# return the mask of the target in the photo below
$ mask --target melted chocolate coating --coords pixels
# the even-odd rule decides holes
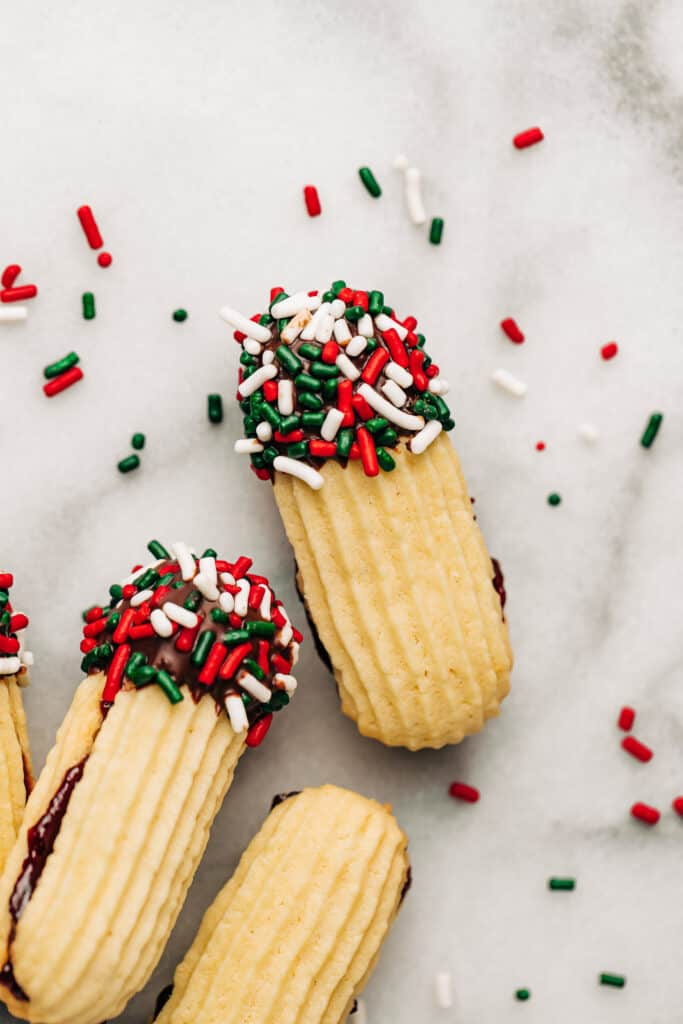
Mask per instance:
[[[501,611],[503,619],[505,618],[504,614],[504,610],[506,602],[506,592],[504,584],[504,575],[500,563],[497,559],[492,557],[491,559],[494,570],[494,576],[492,582],[494,589],[500,598],[501,606]]]
[[[302,791],[291,791],[289,792],[276,794],[273,798],[270,807],[270,811],[271,811],[282,803],[291,798],[300,794]]]
[[[156,1020],[170,999],[173,993],[174,987],[173,982],[163,988],[158,995],[155,1004],[153,1020],[154,1022]]]
[[[406,878],[400,896],[399,905],[402,904],[406,896],[412,885],[412,867],[409,863]]]
[[[11,962],[9,960],[0,970],[0,984],[7,988],[15,999],[24,1002],[28,1002],[29,998],[16,980]],[[13,931],[10,938],[13,939]]]

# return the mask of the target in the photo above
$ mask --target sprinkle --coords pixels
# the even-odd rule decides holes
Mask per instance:
[[[262,343],[270,341],[271,337],[271,333],[270,329],[247,318],[237,311],[228,306],[223,306],[219,312],[219,316],[231,326],[242,333],[251,338]]]
[[[219,641],[213,643],[206,659],[205,663],[198,676],[198,681],[203,684],[209,686],[213,685],[221,667],[227,654],[227,647]]]
[[[280,413],[284,416],[290,416],[294,411],[294,382],[288,379],[283,379],[278,382],[278,408]]]
[[[543,140],[544,136],[542,130],[538,127],[533,127],[516,134],[513,138],[513,143],[516,149],[523,149],[538,143]]]
[[[171,558],[170,554],[161,542],[157,540],[151,540],[147,546],[148,549],[155,559],[159,559],[161,560]]]
[[[387,364],[384,371],[386,376],[402,388],[407,388],[413,385],[413,377],[407,370],[392,361]],[[431,385],[434,382],[430,382],[430,391]]]
[[[125,474],[134,470],[140,466],[140,457],[134,454],[131,454],[118,462],[117,467],[120,473]]]
[[[301,333],[301,339],[304,341],[312,341],[315,337],[318,329],[324,317],[330,313],[331,305],[329,302],[323,302],[315,312],[306,326]]]
[[[238,592],[235,596],[235,613],[243,619],[248,613],[249,601],[249,597],[251,586],[250,582],[245,578],[239,580],[237,584]]]
[[[531,991],[527,988],[520,988],[515,991],[515,998],[519,1001],[525,1001],[529,1000],[531,996]]]
[[[404,326],[386,314],[382,313],[375,317],[375,322],[377,329],[384,333],[390,330],[395,330],[400,340],[403,341],[407,338],[408,331]]]
[[[621,709],[617,723],[619,728],[628,732],[633,726],[635,720],[636,714],[635,710],[629,706],[625,706]]]
[[[576,886],[576,882],[574,878],[552,877],[548,881],[548,888],[553,891],[573,891]]]
[[[611,342],[602,346],[600,351],[603,360],[608,361],[614,358],[618,352],[618,346],[616,342]]]
[[[21,659],[17,656],[10,656],[8,657],[0,658],[0,675],[13,675],[19,673],[21,669]]]
[[[294,693],[297,687],[297,680],[293,675],[286,673],[274,673],[273,683],[276,688],[285,690],[290,695]]]
[[[309,308],[307,307],[302,309],[292,318],[284,329],[280,333],[280,339],[288,344],[293,343],[305,327],[310,323],[312,316]]]
[[[43,374],[46,379],[52,379],[58,376],[63,372],[79,362],[79,357],[75,352],[71,352],[53,363],[47,365],[43,370]]]
[[[235,733],[240,733],[245,732],[249,729],[249,725],[244,703],[239,695],[229,693],[226,695],[225,704],[231,725]]]
[[[358,394],[367,401],[368,405],[382,416],[403,429],[410,431],[421,431],[425,424],[423,417],[410,414],[398,409],[390,402],[379,394],[376,390],[366,383],[361,383],[358,389]]]
[[[548,495],[547,500],[548,504],[553,507],[557,507],[561,502],[561,497],[557,492],[553,492]]]
[[[650,417],[640,442],[644,448],[649,449],[656,438],[663,419],[663,414],[655,412]]]
[[[267,703],[271,697],[271,692],[269,688],[265,686],[250,673],[244,670],[236,676],[236,681],[239,686],[261,703]]]
[[[381,189],[374,175],[369,167],[364,166],[358,169],[359,176],[368,193],[374,198],[378,198],[381,194]]]
[[[16,279],[21,274],[22,266],[15,264],[6,266],[2,274],[0,281],[2,288],[7,289],[12,287]]]
[[[96,313],[95,306],[95,298],[93,292],[85,292],[82,296],[82,308],[83,318],[87,320],[91,320],[95,318]]]
[[[672,808],[679,816],[683,817],[683,795],[675,798],[672,802]]]
[[[377,476],[379,472],[379,467],[375,445],[372,436],[365,427],[359,427],[356,432],[356,438],[364,471],[366,476],[371,477]]]
[[[351,357],[355,357],[361,354],[367,348],[367,340],[363,335],[358,334],[350,341],[346,347],[346,354]],[[377,349],[377,353],[385,350]]]
[[[199,574],[215,586],[217,583],[217,576],[216,559],[215,554],[205,554],[199,559]]]
[[[442,424],[437,420],[431,420],[416,434],[409,440],[409,447],[412,453],[416,455],[422,454],[433,442],[443,430]]]
[[[461,800],[470,803],[476,803],[480,798],[480,793],[476,788],[461,782],[453,782],[449,788],[449,795],[455,799]]]
[[[500,326],[508,338],[515,344],[520,344],[524,342],[525,336],[513,318],[505,318],[500,322]]]
[[[12,303],[30,299],[36,296],[38,290],[36,286],[32,284],[20,286],[13,288],[8,288],[0,291],[0,301],[3,303]]]
[[[361,375],[363,381],[370,385],[374,385],[382,371],[389,361],[389,354],[384,348],[377,348],[366,362]]]
[[[249,377],[241,382],[238,388],[239,394],[244,398],[248,397],[260,389],[265,382],[276,377],[278,372],[277,368],[273,364],[262,366],[258,369]]]
[[[156,634],[163,638],[167,638],[171,636],[173,632],[173,626],[171,621],[165,613],[165,612],[158,608],[152,611],[150,618],[151,624]]]
[[[653,756],[653,751],[634,737],[630,735],[623,738],[621,745],[625,751],[635,758],[644,763],[649,762]]]
[[[223,404],[221,395],[216,393],[210,393],[207,397],[207,409],[208,419],[211,423],[218,424],[223,421]]]
[[[321,206],[320,201],[316,187],[311,185],[306,185],[303,190],[304,198],[307,211],[310,217],[314,217],[320,215],[321,211]]]
[[[220,678],[224,680],[232,678],[234,676],[243,660],[251,653],[252,648],[251,641],[241,644],[234,648],[227,656],[220,669]]]
[[[77,214],[88,243],[92,249],[98,249],[102,247],[104,243],[91,208],[87,205],[83,205],[77,209]]]
[[[83,373],[79,366],[73,366],[70,369],[49,381],[43,387],[43,391],[47,397],[52,397],[62,392],[83,378]]]
[[[325,440],[330,442],[334,440],[341,426],[344,419],[344,415],[338,408],[331,408],[328,412],[321,428],[321,437]]]
[[[357,322],[357,327],[359,334],[366,338],[371,338],[374,333],[374,325],[371,316],[367,313]]]
[[[452,1008],[451,977],[450,972],[438,972],[435,977],[435,992],[437,1007],[444,1009]]]
[[[173,311],[172,317],[175,322],[180,323],[184,322],[188,317],[188,313],[184,308],[179,308]]]
[[[333,328],[334,337],[338,343],[343,344],[346,342],[352,344],[358,339],[352,337],[347,321],[342,318],[335,320]],[[357,352],[352,352],[349,354],[353,355],[358,354]]]
[[[260,719],[251,726],[247,734],[246,743],[250,748],[258,747],[264,740],[271,726],[273,717],[272,712]]]
[[[405,196],[410,218],[415,225],[423,225],[426,221],[426,216],[421,193],[421,178],[420,171],[415,167],[409,167],[405,169],[404,176]]]
[[[392,380],[387,380],[381,387],[382,391],[393,404],[398,407],[402,407],[407,402],[407,394]]]
[[[325,312],[318,322],[315,334],[315,340],[322,343],[325,343],[329,341],[332,335],[334,326],[334,318],[330,312]]]
[[[192,629],[196,628],[200,622],[197,614],[173,602],[165,602],[162,608],[163,612],[169,620],[177,623],[185,628]]]
[[[546,446],[545,442],[541,441],[538,441],[535,446],[537,451],[541,452],[545,450]]]
[[[97,258],[97,262],[100,267],[106,268],[110,266],[112,262],[112,255],[108,252],[101,252]]]
[[[631,816],[649,825],[656,825],[660,819],[660,812],[655,808],[640,802],[635,802],[630,809]]]
[[[526,384],[504,369],[497,369],[492,375],[491,379],[501,389],[516,397],[523,397],[526,393]]]
[[[254,438],[246,438],[244,439],[238,439],[234,444],[234,451],[239,454],[256,454],[264,450],[264,445]]]
[[[7,307],[0,307],[0,322],[6,323],[13,322],[18,322],[26,320],[28,316],[28,308],[25,306],[20,306],[12,305]]]
[[[409,162],[407,157],[403,154],[398,154],[393,161],[393,165],[395,169],[403,172],[406,171],[409,166]]]
[[[262,344],[259,342],[251,338],[246,338],[243,343],[244,351],[250,355],[255,356],[259,356],[262,351]]]
[[[188,546],[183,542],[176,542],[172,546],[172,552],[175,558],[178,562],[182,578],[186,582],[192,580],[196,574],[197,570],[195,560]]]
[[[596,427],[589,423],[584,423],[579,426],[578,433],[582,440],[586,441],[588,443],[594,443],[598,441],[599,437],[599,433]]]
[[[357,380],[361,375],[360,371],[344,352],[342,352],[337,356],[336,365],[348,380],[353,381]]]
[[[626,979],[624,976],[607,973],[601,973],[599,976],[599,983],[602,985],[620,988],[624,988],[626,983]]]
[[[219,591],[215,581],[208,575],[203,572],[199,572],[194,578],[194,585],[203,597],[210,601],[217,601],[219,598]]]
[[[160,669],[157,672],[155,681],[160,686],[172,705],[182,701],[183,697],[176,683],[167,671]]]
[[[318,309],[321,303],[320,297],[317,294],[312,296],[305,292],[299,292],[282,299],[273,304],[270,308],[270,315],[276,319],[293,317],[303,311],[313,311]]]
[[[155,593],[150,589],[144,589],[133,595],[130,600],[130,604],[132,608],[137,608],[152,598]]]
[[[434,217],[431,222],[429,237],[430,244],[438,245],[441,243],[444,225],[444,218]]]

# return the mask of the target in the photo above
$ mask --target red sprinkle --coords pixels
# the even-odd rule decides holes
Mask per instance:
[[[272,655],[271,660],[272,666],[275,671],[284,674],[290,674],[292,666],[280,653],[276,652]]]
[[[352,406],[360,418],[367,421],[373,418],[376,414],[362,395],[358,394],[354,394],[352,400]]]
[[[245,642],[232,649],[230,653],[225,659],[220,669],[220,678],[224,680],[232,678],[239,667],[243,659],[251,653],[252,647],[250,642]],[[210,652],[209,658],[212,656]]]
[[[384,348],[377,348],[371,355],[367,361],[361,374],[361,379],[370,385],[374,385],[382,370],[389,361],[390,355]]]
[[[28,617],[22,613],[14,613],[10,619],[10,632],[17,632],[27,627],[29,623]]]
[[[538,143],[543,140],[544,136],[542,130],[538,127],[533,127],[519,133],[513,137],[513,143],[516,149],[523,149]]]
[[[93,622],[102,617],[103,611],[102,607],[98,606],[94,606],[94,607],[88,610],[85,616],[85,621],[88,623]]]
[[[12,573],[2,572],[0,575],[0,588],[7,589],[11,588],[14,582],[14,578]]]
[[[86,654],[90,652],[96,645],[96,640],[89,638],[83,638],[80,644],[80,649],[82,653]]]
[[[205,663],[198,676],[198,681],[203,684],[210,686],[214,683],[220,667],[227,654],[227,647],[223,644],[215,641],[209,653]]]
[[[505,318],[500,323],[502,330],[511,341],[516,344],[520,344],[524,342],[525,336],[513,318]]]
[[[672,808],[679,816],[683,817],[683,795],[675,798],[672,802]]]
[[[4,270],[0,282],[5,290],[12,288],[16,279],[20,274],[22,269],[20,265],[14,264],[9,264]]]
[[[650,761],[653,756],[653,751],[630,734],[623,739],[621,744],[623,749],[635,758],[644,763]]]
[[[611,342],[602,346],[601,350],[601,355],[604,361],[608,361],[615,357],[618,352],[618,346],[616,342]]]
[[[282,629],[286,625],[287,621],[279,606],[274,606],[271,611],[271,621],[275,624],[278,629]]]
[[[633,817],[649,825],[656,825],[660,819],[660,812],[655,808],[640,802],[633,804],[630,812]]]
[[[623,706],[620,712],[617,724],[620,729],[629,732],[634,723],[636,715],[635,710],[628,706]]]
[[[460,782],[453,782],[449,788],[449,793],[452,798],[475,804],[480,798],[480,793],[476,788]]]
[[[348,305],[352,303],[353,295],[354,294],[352,288],[346,287],[339,291],[337,297],[342,301]]]
[[[112,262],[112,255],[108,252],[101,252],[97,258],[97,262],[100,267],[106,268],[110,266]]]
[[[323,345],[321,356],[322,362],[328,364],[334,364],[339,353],[340,349],[336,342],[329,341]]]
[[[90,638],[97,637],[106,629],[107,619],[104,617],[85,625],[83,629],[83,635]]]
[[[320,215],[321,211],[321,206],[320,201],[316,187],[311,185],[306,185],[303,190],[306,207],[308,213],[310,217],[314,217]]]
[[[411,352],[410,356],[409,365],[415,386],[420,391],[425,391],[428,386],[428,379],[422,368],[423,361],[425,356],[423,350],[416,349]]]
[[[107,674],[106,682],[102,692],[101,701],[107,703],[113,701],[121,686],[123,675],[131,653],[131,648],[126,644],[122,644],[115,652],[109,667]]]
[[[378,476],[379,471],[379,466],[374,441],[368,430],[364,427],[359,427],[356,432],[356,437],[362,463],[365,474],[370,477]]]
[[[250,468],[259,480],[266,480],[270,479],[271,475],[270,471],[265,468],[258,468],[250,464]]]
[[[137,607],[135,611],[135,620],[134,618],[135,626],[146,622],[150,619],[152,609],[150,603],[144,601],[143,604]]]
[[[272,402],[277,400],[278,396],[278,383],[273,380],[267,380],[263,386],[263,396],[267,402]]]
[[[125,584],[122,589],[122,597],[127,600],[133,597],[137,592],[137,588],[132,584]]]
[[[413,316],[407,316],[402,323],[402,326],[404,326],[408,332],[413,332],[418,323],[417,319]]]
[[[243,578],[252,565],[252,559],[245,556],[240,556],[234,564],[232,574],[236,580]]]
[[[1,635],[0,636],[0,654],[5,654],[14,655],[19,651],[20,645],[18,639]]]
[[[269,641],[264,639],[258,642],[258,650],[257,663],[266,676],[269,672],[270,668],[268,660],[270,645]]]
[[[134,625],[135,609],[128,607],[122,614],[111,638],[115,644],[122,644],[128,637],[130,629]]]
[[[382,338],[386,343],[392,358],[400,367],[407,368],[409,364],[406,350],[395,329],[391,328],[389,330],[382,332]],[[376,353],[383,350],[377,349]]]
[[[132,640],[151,638],[157,635],[151,623],[144,623],[142,624],[132,626],[129,631],[129,638]]]
[[[97,249],[101,248],[103,244],[103,240],[91,209],[88,205],[84,205],[78,208],[77,213],[80,222],[89,244],[92,249]]]
[[[265,587],[261,585],[256,586],[252,586],[249,593],[248,602],[248,607],[254,610],[259,608],[265,592]]]
[[[541,441],[540,441],[536,443],[536,450],[540,452],[545,450],[546,446],[545,442]]]
[[[275,286],[270,289],[270,303],[272,304],[277,296],[284,293],[284,288],[280,286]]]
[[[364,309],[367,313],[369,305],[369,298],[367,292],[361,291],[354,291],[352,299],[352,304],[357,305]]]
[[[37,286],[32,284],[20,286],[11,288],[7,288],[0,292],[0,300],[4,303],[10,303],[30,299],[36,296],[38,291]]]
[[[253,748],[259,746],[265,738],[270,728],[274,714],[270,713],[265,716],[253,724],[248,731],[246,739],[246,745]]]
[[[296,429],[285,435],[279,431],[275,431],[273,436],[275,441],[283,443],[296,443],[302,441],[305,436],[303,429]]]
[[[52,397],[67,389],[83,378],[83,373],[79,366],[74,366],[58,376],[48,381],[43,387],[43,391],[47,397]]]
[[[336,443],[320,440],[312,439],[309,443],[309,447],[308,449],[309,455],[313,457],[324,458],[334,457],[336,453]]]

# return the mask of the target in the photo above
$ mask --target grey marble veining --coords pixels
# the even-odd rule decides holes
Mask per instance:
[[[610,1022],[671,1024],[680,1017],[680,857],[683,823],[666,809],[682,788],[683,692],[680,684],[681,448],[683,396],[681,190],[683,184],[681,6],[673,2],[450,2],[234,4],[123,3],[107,8],[77,0],[66,5],[16,5],[3,12],[0,54],[4,83],[0,261],[22,263],[41,291],[24,326],[0,326],[0,441],[4,485],[0,519],[0,560],[16,571],[16,600],[31,616],[36,665],[27,703],[36,760],[41,764],[78,680],[79,612],[142,555],[151,535],[251,553],[295,610],[291,557],[268,487],[257,482],[232,450],[241,417],[230,401],[238,351],[216,313],[225,301],[251,313],[271,284],[312,288],[338,277],[383,288],[401,310],[417,314],[451,388],[458,445],[488,544],[505,568],[516,662],[512,692],[499,719],[460,747],[414,755],[365,742],[339,713],[333,684],[309,642],[304,648],[297,699],[259,754],[243,760],[182,916],[154,979],[120,1020],[144,1021],[215,894],[265,815],[273,792],[331,780],[390,801],[410,837],[415,882],[365,996],[369,1022]],[[445,217],[444,242],[436,249],[408,222],[393,158],[401,151],[422,168],[427,212]],[[47,402],[40,391],[42,366],[74,347],[87,377],[70,392]],[[614,720],[625,701],[638,708],[637,735],[656,749],[648,766],[623,754]],[[73,210],[90,201],[115,262],[102,271],[82,238]],[[142,470],[123,479],[114,468],[135,429],[147,433]],[[500,365],[528,382],[528,395],[520,402],[494,389],[489,374]],[[665,813],[653,831],[632,822],[627,811],[635,799],[656,803]],[[437,970],[452,971],[456,1008],[436,1009],[432,981]],[[520,154],[509,144],[513,133],[537,122],[547,134],[542,145]],[[446,792],[455,777],[480,787],[479,805],[455,805]],[[665,413],[661,436],[649,452],[637,444],[648,415],[656,408]],[[205,422],[205,394],[216,389],[226,398],[226,421],[218,428]],[[320,188],[324,216],[307,219],[300,187],[309,181]],[[385,192],[375,203],[358,184],[356,168],[371,165]],[[509,344],[497,324],[507,314],[517,318],[528,337],[523,347]],[[548,894],[550,874],[577,875],[574,894]],[[97,320],[82,321],[79,296],[88,288],[97,294]],[[597,986],[602,969],[628,975],[623,992]],[[592,448],[577,438],[577,426],[589,420],[601,433]],[[598,348],[615,338],[619,357],[604,364]],[[529,1004],[513,1001],[518,985],[533,989]],[[191,312],[185,325],[170,320],[177,305]],[[553,489],[564,499],[554,510],[545,501]]]

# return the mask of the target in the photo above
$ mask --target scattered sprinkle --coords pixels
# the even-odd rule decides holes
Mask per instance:
[[[7,289],[12,288],[17,278],[21,273],[22,269],[20,265],[16,264],[11,264],[6,266],[2,274],[0,281],[3,289]]]
[[[500,323],[500,327],[509,339],[516,344],[520,344],[524,342],[525,336],[514,319],[510,317],[503,319]]]
[[[17,322],[26,320],[28,315],[28,309],[26,306],[16,305],[9,305],[7,306],[0,306],[0,322],[8,323],[11,322]]]
[[[87,292],[82,294],[82,302],[83,318],[87,320],[91,320],[95,318],[96,313],[95,308],[95,298],[93,292]]]
[[[140,457],[134,454],[131,454],[118,462],[117,467],[120,473],[125,474],[134,470],[140,466]]]
[[[79,356],[73,351],[60,359],[44,367],[43,374],[45,378],[49,380],[57,377],[65,371],[79,363]]]
[[[519,133],[513,137],[513,143],[516,149],[523,149],[538,143],[543,140],[544,136],[540,127],[532,127]]]
[[[427,219],[422,197],[421,186],[421,176],[420,172],[416,167],[410,166],[405,169],[404,174],[404,182],[406,202],[410,218],[415,225],[421,225],[425,223]]]
[[[663,414],[656,412],[650,416],[644,432],[641,438],[641,445],[645,448],[650,448],[657,436],[663,419]]]
[[[449,972],[438,972],[435,977],[435,992],[437,1007],[444,1009],[452,1008],[451,976]]]
[[[618,346],[616,342],[611,342],[602,346],[600,350],[603,360],[608,361],[614,358],[618,352]]]
[[[672,802],[672,808],[679,816],[683,817],[683,795],[675,798]]]
[[[596,443],[599,438],[599,433],[596,427],[589,423],[583,423],[578,428],[578,433],[581,439],[589,443]]]
[[[3,289],[0,293],[0,301],[4,303],[11,303],[28,300],[34,298],[38,292],[37,286],[33,284],[29,284],[21,286]]]
[[[103,268],[106,268],[110,266],[113,258],[109,252],[103,252],[98,255],[97,260],[98,265]]]
[[[515,991],[515,998],[519,1001],[528,1001],[531,996],[531,991],[527,988],[520,988]]]
[[[642,762],[647,763],[653,758],[653,751],[634,737],[630,735],[624,737],[621,744],[622,748],[632,756]]]
[[[499,388],[516,397],[522,397],[526,394],[527,388],[525,383],[504,369],[498,369],[492,374],[491,379]]]
[[[131,444],[134,450],[140,450],[144,449],[146,440],[145,434],[140,432],[135,432],[131,439]]]
[[[316,187],[312,185],[306,185],[303,190],[304,198],[307,211],[310,217],[320,216],[321,212],[321,205],[318,193]]]
[[[409,165],[409,161],[407,157],[403,154],[398,154],[395,158],[393,162],[394,169],[404,172],[408,169]]]
[[[546,443],[542,441],[538,441],[536,444],[536,450],[540,452],[545,450],[546,448]]]
[[[641,802],[635,802],[630,809],[631,816],[649,825],[656,825],[660,819],[660,812],[655,808]]]
[[[185,321],[188,317],[188,312],[182,308],[178,308],[173,312],[172,317],[175,322],[181,323]]]
[[[213,423],[221,423],[223,420],[223,407],[222,398],[220,394],[213,393],[208,395],[207,401],[208,415],[209,421]]]
[[[361,167],[358,172],[361,180],[366,189],[372,197],[377,198],[381,195],[381,188],[376,179],[373,173],[369,167]]]
[[[635,710],[628,706],[623,706],[620,712],[617,723],[619,728],[627,732],[632,728],[635,720],[636,714]]]
[[[467,784],[455,781],[449,786],[449,794],[452,798],[471,803],[479,802],[480,796],[478,789]]]
[[[573,891],[576,886],[576,879],[569,877],[551,877],[548,881],[548,888],[553,891]]]
[[[557,492],[553,492],[548,495],[547,502],[550,506],[554,507],[558,506],[561,502],[561,497]]]
[[[437,245],[441,243],[444,225],[444,218],[434,217],[431,222],[429,239],[432,244]]]
[[[78,208],[77,215],[87,240],[92,249],[98,249],[102,247],[104,243],[91,208],[87,204]]]
[[[601,973],[599,976],[599,984],[619,988],[625,988],[626,980],[625,976],[608,973]]]
[[[43,391],[47,397],[52,397],[67,389],[83,378],[83,373],[79,366],[72,366],[68,370],[56,377],[48,381],[43,387]]]

